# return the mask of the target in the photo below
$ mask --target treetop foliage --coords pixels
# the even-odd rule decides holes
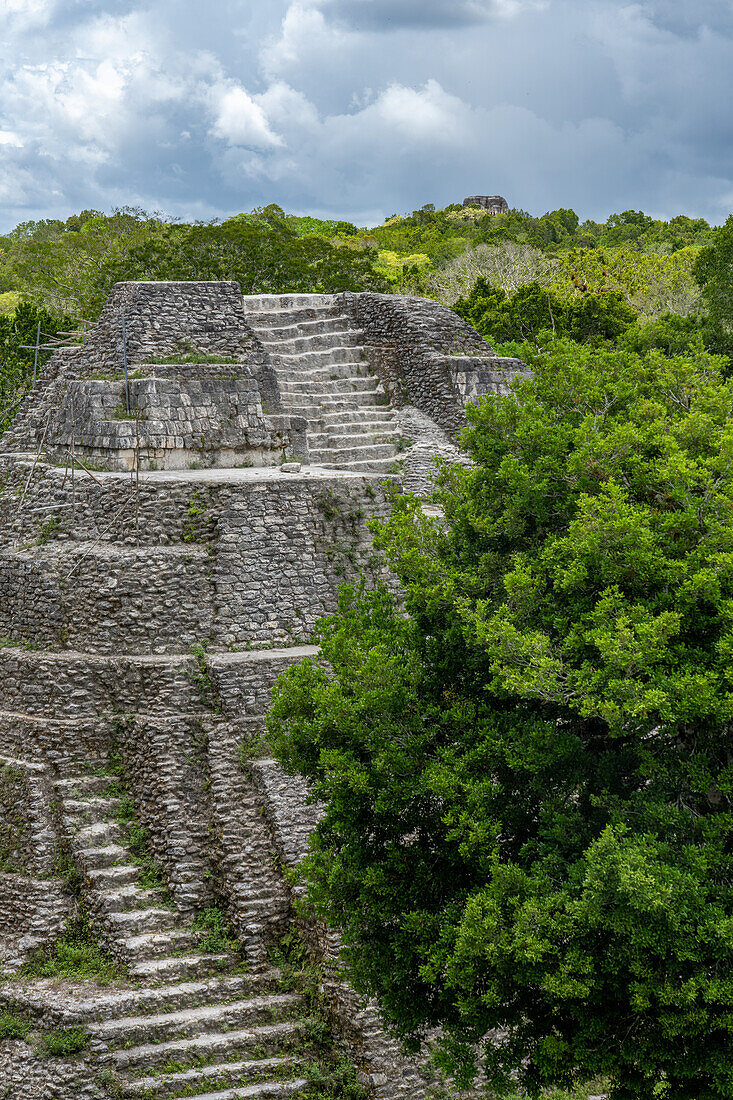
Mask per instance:
[[[52,316],[46,310],[27,303],[20,303],[11,314],[0,314],[0,433],[6,430],[18,410],[19,403],[32,381],[35,358],[34,346],[40,331],[40,344],[57,335],[60,329],[68,328],[69,318]],[[38,369],[43,366],[48,357],[47,350],[39,350]]]
[[[474,466],[444,466],[435,495],[445,518],[429,519],[411,495],[394,496],[391,519],[376,528],[376,539],[400,581],[402,609],[386,589],[343,591],[339,613],[318,627],[325,665],[304,662],[281,677],[269,724],[280,761],[307,777],[326,810],[303,868],[315,910],[343,930],[354,981],[376,996],[401,1035],[416,1041],[432,1027],[443,1027],[442,1060],[466,1081],[477,1062],[482,1081],[501,1093],[521,1084],[529,1092],[607,1077],[613,1099],[707,1100],[732,1094],[733,964],[733,673],[733,384],[721,375],[721,361],[699,350],[680,356],[613,350],[559,340],[531,360],[532,377],[518,382],[509,398],[488,398],[471,408],[464,442]]]
[[[292,291],[325,292],[386,288],[383,277],[375,270],[369,250],[346,247],[338,233],[349,239],[353,226],[340,222],[337,234],[329,233],[338,223],[324,223],[324,233],[311,232],[307,219],[288,218],[278,206],[272,205],[217,223],[181,224],[129,207],[108,216],[89,210],[64,222],[27,223],[0,240],[0,273],[5,289],[18,289],[24,296],[53,310],[68,312],[88,320],[95,320],[114,282],[124,279],[235,279],[241,283],[244,294]]]
[[[573,298],[567,298],[546,290],[536,281],[520,286],[510,298],[502,289],[492,287],[485,279],[479,278],[467,298],[458,299],[453,308],[483,335],[501,343],[509,341],[536,341],[540,333],[549,330],[559,336],[565,336],[582,343],[608,340],[616,341],[638,317],[620,293],[611,291],[604,294],[589,292]]]

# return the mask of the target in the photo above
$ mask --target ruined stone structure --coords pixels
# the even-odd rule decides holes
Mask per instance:
[[[501,196],[488,196],[478,195],[466,197],[463,201],[463,206],[478,206],[483,208],[493,215],[508,213],[509,209],[507,201]]]
[[[385,510],[385,477],[425,493],[432,455],[458,456],[456,443],[468,399],[502,390],[522,364],[497,357],[469,325],[435,302],[374,294],[242,296],[233,283],[121,283],[114,290],[97,325],[83,345],[56,353],[0,444],[0,966],[0,1006],[29,1022],[31,1038],[82,1025],[89,1045],[74,1057],[40,1057],[35,1041],[0,1037],[0,1093],[16,1100],[197,1096],[202,1100],[292,1095],[306,1087],[301,1047],[309,1031],[299,990],[283,988],[269,948],[294,920],[283,870],[301,859],[318,812],[300,781],[285,775],[262,747],[263,721],[274,679],[294,661],[319,656],[309,641],[315,619],[334,609],[339,583],[360,574],[384,576],[363,520]],[[378,1098],[427,1095],[430,1077],[387,1036],[372,1006],[361,1004],[337,972],[335,933],[305,925],[304,933],[324,963],[326,1000],[335,1032]],[[23,964],[43,947],[50,949],[82,911],[122,969],[111,985],[23,977]],[[224,911],[239,944],[209,949],[200,915]],[[143,828],[156,876],[141,856],[130,821]]]

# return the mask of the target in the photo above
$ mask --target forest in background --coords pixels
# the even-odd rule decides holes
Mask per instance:
[[[664,222],[636,210],[613,214],[604,222],[583,221],[569,208],[534,216],[516,209],[499,216],[455,203],[438,210],[429,204],[407,215],[394,215],[375,228],[360,228],[350,223],[289,215],[274,204],[218,222],[186,224],[130,207],[107,214],[88,209],[63,221],[50,219],[22,223],[0,238],[0,429],[6,425],[33,372],[35,338],[41,321],[41,342],[94,323],[113,284],[120,279],[237,279],[244,293],[376,291],[429,296],[458,310],[501,352],[515,355],[536,354],[556,337],[643,352],[656,347],[670,355],[698,347],[732,357],[733,347],[723,315],[717,317],[705,292],[721,278],[720,261],[733,230],[681,215]]]

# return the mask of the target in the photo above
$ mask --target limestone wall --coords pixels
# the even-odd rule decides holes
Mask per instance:
[[[68,476],[43,470],[20,510],[9,495],[4,508],[18,545],[0,552],[0,636],[10,641],[72,650],[89,646],[94,652],[161,653],[173,648],[185,651],[197,642],[228,646],[302,641],[309,637],[316,619],[335,610],[338,585],[364,572],[371,577],[387,576],[382,562],[373,553],[363,516],[384,512],[385,494],[380,482],[323,477],[315,485],[298,474],[255,481],[242,474],[240,482],[159,483],[86,477],[72,485]],[[34,511],[43,499],[48,511]]]
[[[187,648],[212,634],[214,623],[214,594],[210,559],[204,548],[189,545],[154,548],[120,548],[109,544],[50,542],[41,547],[0,554],[0,636],[45,647],[90,648],[97,652],[164,652],[173,645]]]
[[[21,875],[0,873],[0,968],[14,969],[21,964],[30,952],[39,947],[52,945],[68,923],[71,911],[70,901],[58,879],[31,878]],[[0,1068],[2,1065],[2,1052],[0,1048]]]
[[[136,282],[116,283],[104,307],[98,324],[93,330],[76,362],[76,370],[83,376],[103,374],[118,377],[123,369],[123,317],[128,365],[131,370],[155,358],[197,354],[248,360],[263,366],[266,362],[266,353],[245,321],[239,285],[234,282]]]
[[[506,391],[509,382],[523,366],[518,360],[497,357],[490,346],[470,325],[449,309],[432,300],[405,296],[363,293],[343,295],[345,305],[362,331],[372,367],[381,379],[394,404],[411,406],[425,413],[436,424],[455,438],[465,422],[465,404],[470,400],[488,393]]]
[[[0,1088],[5,1089],[5,1095],[13,1100],[82,1100],[102,1100],[103,1094],[90,1076],[88,1066],[80,1059],[49,1061],[38,1054],[29,1046],[22,1042],[8,1042],[0,1045]]]
[[[149,368],[156,373],[145,378],[130,378],[126,388],[124,380],[70,379],[50,420],[48,454],[51,460],[62,462],[74,455],[85,461],[115,469],[128,469],[139,463],[141,468],[174,468],[188,464],[231,466],[244,461],[259,465],[271,463],[283,453],[292,452],[289,419],[284,417],[268,418],[263,412],[258,383],[247,367],[241,367],[242,377],[217,377],[210,366],[199,369],[199,377],[191,379],[159,378],[157,367]],[[225,363],[220,370],[232,371]]]

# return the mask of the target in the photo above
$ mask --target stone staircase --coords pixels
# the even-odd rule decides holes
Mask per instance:
[[[296,992],[278,992],[279,972],[264,965],[247,972],[238,954],[206,950],[201,931],[194,931],[184,915],[174,909],[160,890],[140,886],[140,870],[124,840],[124,830],[117,820],[121,804],[108,777],[79,773],[54,782],[55,793],[72,858],[83,876],[85,900],[103,931],[111,952],[125,965],[131,984],[94,998],[83,1013],[97,1064],[111,1076],[117,1094],[125,1097],[215,1100],[288,1096],[306,1087],[301,1060],[291,1052],[302,1045],[307,1022],[302,999]]]
[[[245,317],[271,356],[286,412],[306,418],[310,461],[315,464],[359,471],[390,472],[403,447],[401,433],[387,396],[378,378],[369,371],[362,335],[341,307],[337,294],[244,295]]]

